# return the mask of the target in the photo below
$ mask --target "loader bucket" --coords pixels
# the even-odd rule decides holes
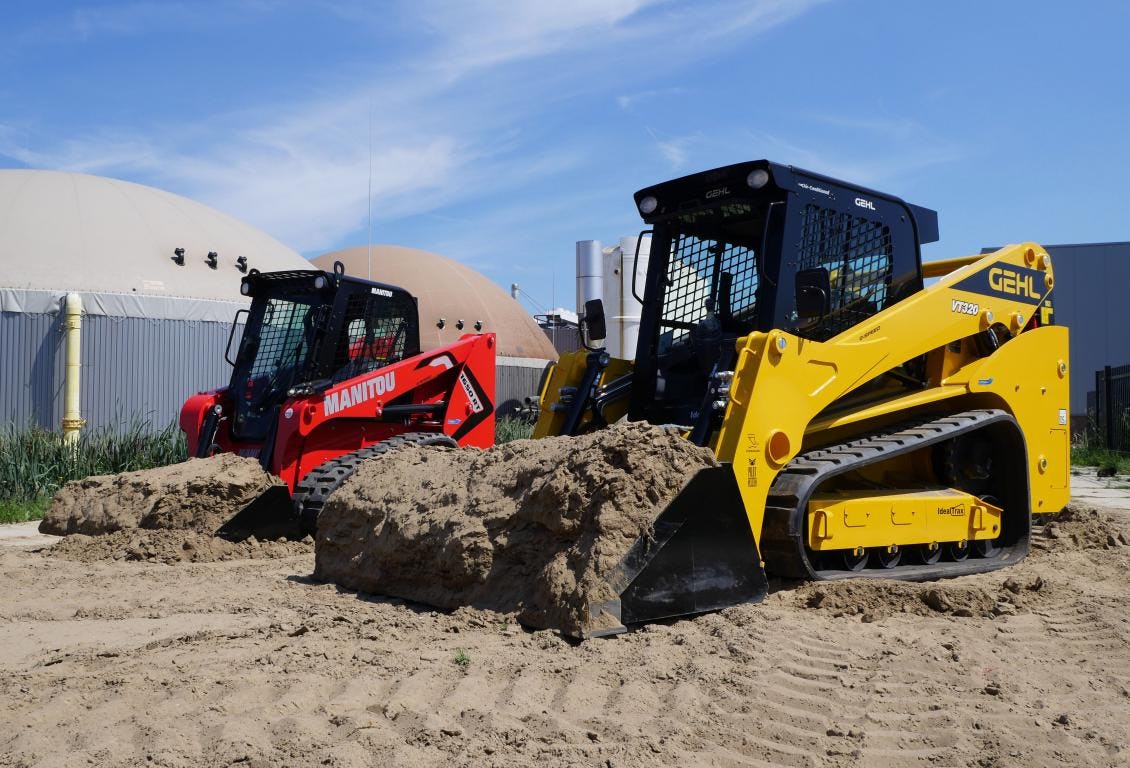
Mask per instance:
[[[653,535],[636,541],[607,580],[619,597],[590,607],[593,629],[583,633],[587,638],[625,631],[624,625],[702,613],[745,603],[761,602],[767,593],[767,580],[731,467],[723,466],[699,470],[654,522]],[[605,629],[609,618],[618,618],[622,625]]]
[[[241,509],[214,533],[218,537],[237,542],[254,536],[258,539],[276,539],[284,537],[294,540],[300,539],[303,535],[289,490],[286,485],[278,484],[271,486]]]

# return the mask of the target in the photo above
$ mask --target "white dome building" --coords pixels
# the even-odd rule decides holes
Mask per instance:
[[[226,385],[231,375],[223,354],[235,313],[249,303],[238,291],[245,270],[311,269],[310,263],[294,251],[247,224],[191,200],[143,185],[89,175],[37,170],[0,170],[0,422],[58,427],[62,418],[64,367],[63,307],[67,293],[78,293],[83,303],[81,362],[81,414],[89,426],[119,425],[139,417],[161,427],[175,419],[185,398],[193,392]]]

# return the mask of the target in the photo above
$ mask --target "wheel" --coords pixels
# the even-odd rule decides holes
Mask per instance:
[[[999,506],[997,499],[991,492],[994,486],[994,446],[983,434],[975,433],[948,442],[943,449],[943,480],[953,486],[975,495],[985,502]],[[998,540],[975,540],[971,542],[951,542],[942,546],[947,559],[956,562],[966,561],[971,552],[981,557],[992,557],[1000,551]]]
[[[978,556],[984,558],[988,558],[996,556],[1001,550],[999,543],[999,538],[994,539],[978,540],[972,541],[972,548],[974,553]]]
[[[942,447],[942,480],[950,485],[978,496],[986,495],[993,489],[994,469],[994,445],[981,433],[976,432],[947,442]]]
[[[957,562],[965,561],[968,558],[970,549],[968,542],[951,542],[944,545],[945,552],[947,559]]]
[[[913,550],[914,560],[920,564],[925,565],[932,565],[938,563],[941,559],[943,553],[941,545],[933,544],[922,544],[915,546]]]
[[[895,546],[890,548],[884,547],[878,547],[874,548],[872,553],[876,563],[881,569],[890,569],[896,567],[900,563],[902,556],[902,550]]]
[[[868,554],[865,549],[860,548],[855,550],[844,550],[842,553],[843,566],[845,570],[856,572],[862,571],[866,566],[868,558]]]

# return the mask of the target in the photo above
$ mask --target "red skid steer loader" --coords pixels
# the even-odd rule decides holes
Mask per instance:
[[[257,458],[266,470],[282,480],[223,525],[216,534],[229,539],[295,537],[314,532],[318,513],[327,498],[366,460],[405,444],[490,447],[494,442],[495,335],[491,333],[466,334],[453,344],[421,353],[417,301],[404,289],[344,275],[344,266],[337,261],[332,272],[313,270],[261,273],[254,269],[242,280],[241,293],[252,298],[251,308],[239,311],[228,340],[227,360],[234,367],[229,387],[191,396],[181,409],[180,420],[191,456],[206,457],[224,451]],[[230,348],[242,314],[243,332],[233,360]]]

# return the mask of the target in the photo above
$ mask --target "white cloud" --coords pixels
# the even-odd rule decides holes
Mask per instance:
[[[191,20],[195,16],[183,4],[174,2],[138,2],[119,5],[95,6],[79,8],[73,11],[70,18],[70,29],[81,38],[86,39],[98,34],[132,35],[157,25]]]
[[[425,0],[416,5],[420,17],[440,39],[438,47],[446,54],[437,62],[440,69],[452,77],[462,76],[473,70],[524,59],[539,57],[569,49],[588,48],[600,37],[619,36],[626,31],[620,24],[656,0],[573,0],[561,3],[508,0],[468,3],[457,0]]]
[[[673,169],[680,169],[687,165],[689,157],[689,148],[703,138],[700,134],[670,137],[660,137],[652,128],[646,128],[659,152]]]
[[[844,131],[830,135],[822,133],[819,139],[803,137],[810,136],[809,131],[796,131],[802,138],[785,139],[775,132],[748,132],[752,142],[761,150],[760,154],[778,161],[794,165],[863,185],[881,187],[905,178],[925,168],[956,161],[963,151],[954,144],[936,136],[916,121],[900,118],[877,120],[871,117],[859,118],[850,116],[824,117],[820,120],[844,127]]]
[[[48,140],[35,130],[20,132],[34,139],[17,141],[15,130],[0,131],[0,152],[25,164],[127,177],[193,197],[245,219],[299,250],[307,252],[335,246],[342,237],[364,225],[368,205],[369,123],[372,118],[373,213],[377,221],[430,211],[459,200],[468,200],[575,167],[585,159],[582,147],[531,150],[522,129],[552,95],[548,80],[584,90],[609,57],[618,56],[630,81],[639,52],[663,45],[666,65],[711,51],[695,40],[718,39],[763,29],[803,12],[812,2],[773,0],[731,0],[682,6],[663,0],[585,0],[556,4],[511,0],[471,4],[449,0],[404,1],[396,6],[375,8],[368,3],[334,2],[331,9],[359,24],[402,24],[419,53],[353,79],[355,84],[328,90],[324,97],[250,106],[237,112],[206,114],[175,124],[121,127],[105,125]],[[122,7],[75,12],[72,29],[79,35],[143,33],[185,11],[179,4],[136,3]],[[658,150],[674,168],[684,165],[697,135],[655,138]],[[242,3],[239,7],[267,13],[275,6]],[[550,56],[570,53],[565,66],[553,66]]]
[[[655,90],[646,90],[635,93],[622,95],[618,96],[616,100],[619,107],[625,111],[629,111],[638,104],[643,102],[662,97],[679,95],[685,92],[682,88],[675,87]]]

